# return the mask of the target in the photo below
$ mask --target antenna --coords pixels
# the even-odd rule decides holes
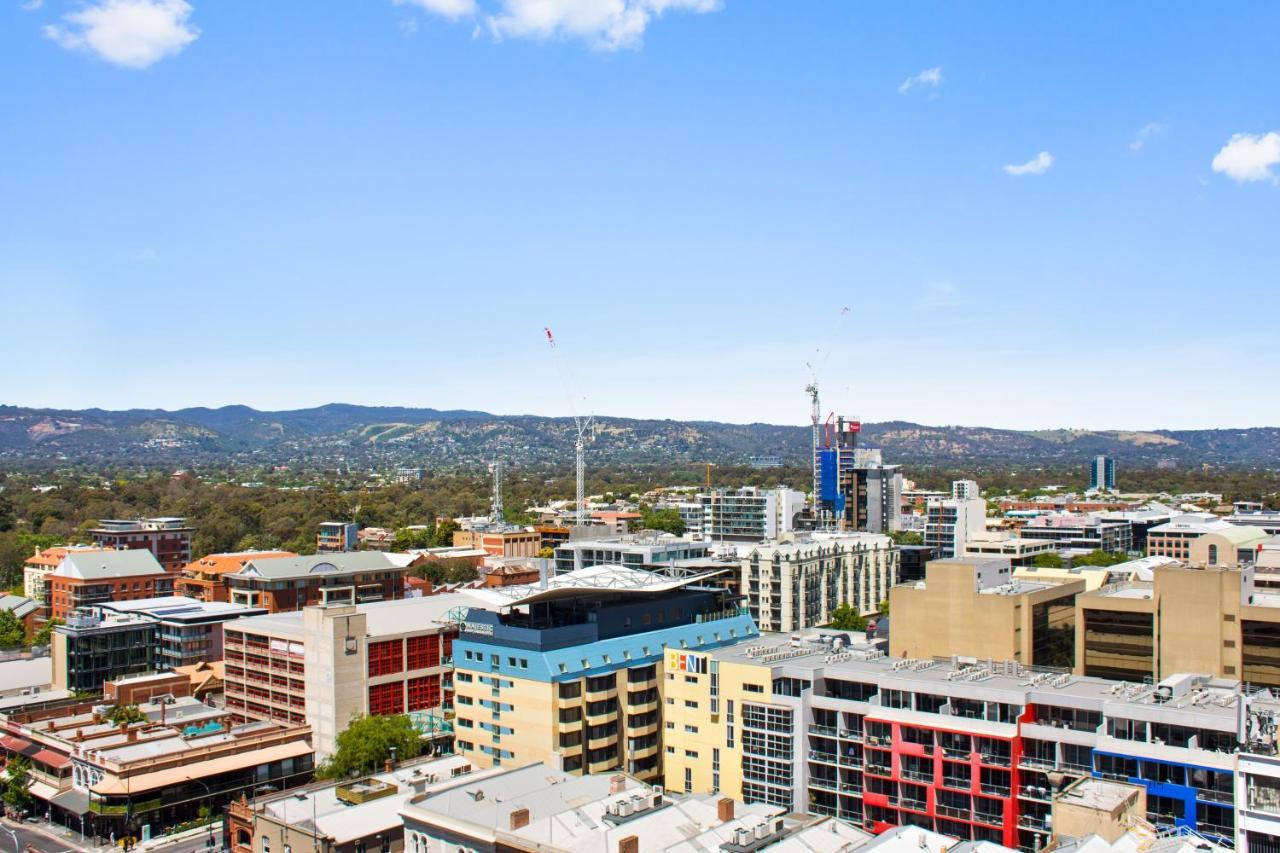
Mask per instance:
[[[585,445],[588,440],[594,440],[596,433],[596,425],[594,414],[583,417],[578,414],[574,402],[574,396],[570,391],[568,385],[568,374],[563,369],[560,373],[569,402],[576,429],[575,450],[575,524],[581,526],[586,524],[585,472]],[[548,327],[544,327],[545,336],[554,355],[556,348],[556,342],[552,330]]]
[[[493,479],[493,489],[491,501],[491,519],[493,523],[500,524],[504,518],[502,492],[502,460],[498,457],[490,465],[490,469]]]

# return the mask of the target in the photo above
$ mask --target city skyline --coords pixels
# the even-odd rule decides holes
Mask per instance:
[[[1264,3],[1154,15],[1148,7],[1025,8],[792,6],[724,0],[630,0],[588,15],[551,1],[544,19],[512,0],[376,2],[311,14],[176,0],[15,1],[0,11],[0,61],[14,83],[2,95],[0,282],[11,326],[0,356],[13,365],[0,397],[17,406],[126,409],[244,404],[268,411],[343,402],[563,416],[586,411],[621,417],[805,424],[810,363],[818,369],[824,407],[868,420],[1017,428],[1176,429],[1280,424],[1280,407],[1250,399],[1277,347],[1273,336],[1248,334],[1239,313],[1267,315],[1280,305],[1267,280],[1280,263],[1280,113],[1270,93],[1280,62],[1269,43],[1280,9]]]

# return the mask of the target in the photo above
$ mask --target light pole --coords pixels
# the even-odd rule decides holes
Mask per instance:
[[[5,826],[0,826],[4,831],[8,833],[13,840],[14,846],[14,853],[21,853],[20,847],[16,833],[12,828]]]

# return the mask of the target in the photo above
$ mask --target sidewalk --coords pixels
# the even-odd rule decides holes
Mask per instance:
[[[138,843],[132,850],[145,851],[159,849],[170,845],[179,844],[185,841],[202,840],[212,835],[215,840],[216,850],[221,844],[223,821],[219,819],[208,824],[178,833],[154,837],[147,841]]]
[[[27,833],[40,837],[57,845],[59,849],[71,848],[75,850],[103,852],[111,850],[109,846],[93,846],[90,839],[82,840],[79,833],[56,824],[18,822],[6,817],[0,819],[0,825],[7,830],[16,831],[20,836]],[[6,848],[12,842],[10,837],[6,831],[0,838],[0,844]]]

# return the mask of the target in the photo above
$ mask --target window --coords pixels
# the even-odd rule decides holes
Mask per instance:
[[[395,715],[403,713],[405,709],[404,694],[404,682],[394,682],[386,684],[376,685],[369,687],[369,713],[373,716]]]
[[[745,683],[744,682],[743,687],[744,692],[759,693],[763,693],[763,686],[755,684]]]
[[[693,700],[685,700],[684,704],[686,708],[690,708],[697,709],[698,705],[697,701]]]
[[[401,672],[404,668],[403,643],[401,640],[392,640],[368,644],[368,674],[373,677]]]
[[[438,675],[430,675],[408,680],[408,711],[414,711],[437,707],[441,702],[440,679]]]
[[[270,853],[270,843],[269,838],[264,834],[261,838],[261,847],[262,853]]]
[[[434,635],[412,637],[407,640],[407,669],[412,670],[440,666],[440,658],[438,637]],[[466,657],[470,658],[471,654],[469,650]]]
[[[1218,559],[1218,548],[1216,544],[1210,544],[1208,547],[1208,565],[1217,565]]]

